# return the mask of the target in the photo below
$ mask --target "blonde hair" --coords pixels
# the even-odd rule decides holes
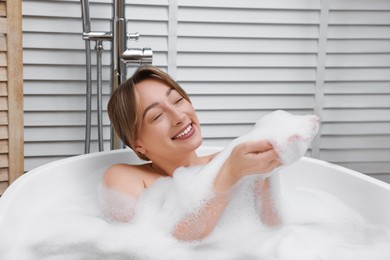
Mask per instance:
[[[139,158],[145,160],[149,160],[146,156],[140,153],[135,150],[135,143],[139,136],[141,129],[142,112],[137,101],[137,94],[135,90],[135,85],[145,80],[150,79],[156,80],[161,82],[165,85],[174,89],[184,98],[191,103],[190,99],[187,93],[181,88],[179,84],[166,73],[156,67],[147,65],[138,68],[134,74],[119,87],[115,89],[108,103],[108,115],[114,130],[123,143],[133,149]]]

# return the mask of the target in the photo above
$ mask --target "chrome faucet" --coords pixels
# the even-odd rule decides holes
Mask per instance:
[[[112,20],[111,32],[103,32],[91,31],[89,9],[89,0],[81,0],[83,27],[83,39],[85,40],[86,58],[86,82],[87,80],[86,112],[85,153],[89,153],[90,149],[91,117],[92,81],[91,76],[91,52],[90,41],[95,41],[96,45],[95,49],[97,54],[97,88],[98,100],[97,104],[98,110],[98,129],[99,151],[103,151],[103,136],[102,113],[102,90],[101,78],[102,68],[101,63],[103,48],[103,41],[112,41],[111,54],[111,77],[112,91],[120,86],[126,79],[126,69],[128,64],[137,64],[139,65],[152,63],[153,52],[151,48],[127,48],[127,39],[138,41],[139,37],[139,33],[127,33],[126,27],[125,8],[125,0],[114,0]],[[113,148],[118,141],[111,130],[111,148]]]

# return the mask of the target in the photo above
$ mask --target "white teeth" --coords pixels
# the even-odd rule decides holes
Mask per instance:
[[[189,125],[184,131],[180,133],[176,136],[175,135],[175,139],[181,138],[183,136],[187,134],[188,134],[188,132],[192,129],[192,125]]]

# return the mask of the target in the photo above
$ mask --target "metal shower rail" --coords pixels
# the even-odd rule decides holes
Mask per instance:
[[[153,53],[151,48],[127,48],[127,39],[138,41],[139,37],[138,33],[127,33],[125,11],[125,0],[113,0],[113,8],[111,24],[111,32],[105,32],[91,31],[90,10],[89,0],[81,0],[81,10],[83,26],[83,39],[85,40],[86,62],[86,120],[85,143],[85,153],[90,153],[91,132],[92,92],[91,61],[91,41],[95,41],[97,76],[97,107],[98,135],[99,151],[103,151],[103,141],[102,100],[102,63],[103,41],[111,41],[111,91],[120,86],[126,79],[126,72],[127,64],[131,63],[135,63],[139,65],[143,64],[152,63],[152,59]],[[113,131],[111,131],[111,149],[117,146],[114,136]]]

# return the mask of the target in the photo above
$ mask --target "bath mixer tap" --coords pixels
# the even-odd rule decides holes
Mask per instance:
[[[151,64],[152,60],[153,52],[151,48],[129,48],[131,49],[127,49],[122,53],[121,57],[126,64],[129,63],[139,63],[140,65],[145,64]],[[138,41],[140,37],[139,33],[137,32],[135,33],[128,33],[127,35],[127,39],[130,40]]]
[[[148,48],[130,48],[132,49],[127,49],[121,56],[125,63],[139,63],[140,65],[145,64],[151,64],[152,62],[152,56],[153,54],[152,49]]]

